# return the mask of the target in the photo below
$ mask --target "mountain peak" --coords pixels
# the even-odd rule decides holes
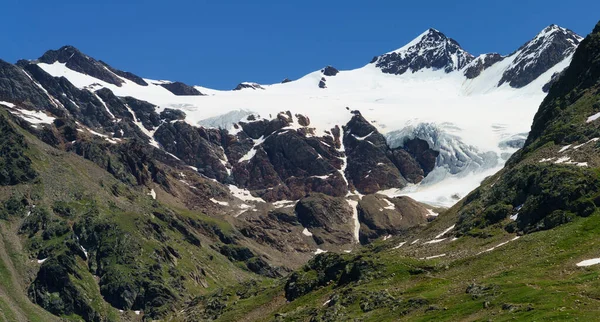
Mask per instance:
[[[452,71],[461,69],[475,58],[459,46],[457,41],[448,37],[441,32],[433,28],[429,28],[404,46],[398,49],[383,55],[374,58],[371,62],[376,64],[384,73],[400,75],[403,74],[410,69],[413,73],[423,69],[431,69],[435,70],[442,69],[447,73]]]
[[[532,39],[524,44],[515,52],[510,55],[513,59],[512,63],[504,73],[498,85],[508,82],[512,88],[519,88],[525,86],[555,65],[574,53],[577,47],[583,38],[570,30],[553,24],[546,27],[541,31]]]

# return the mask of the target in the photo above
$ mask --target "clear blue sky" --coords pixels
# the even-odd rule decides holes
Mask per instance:
[[[589,33],[600,17],[600,0],[495,1],[411,1],[301,0],[254,1],[212,0],[118,0],[75,1],[3,0],[0,58],[13,63],[22,58],[36,59],[49,49],[56,49],[67,44],[74,45],[87,54],[107,62],[113,66],[148,78],[177,80],[192,84],[222,89],[230,89],[243,80],[264,83],[278,82],[287,77],[294,79],[329,64],[341,69],[350,69],[363,66],[374,56],[400,47],[429,27],[433,27],[458,41],[465,49],[474,54],[496,51],[505,54],[512,52],[546,26],[553,23],[569,28],[582,35]]]

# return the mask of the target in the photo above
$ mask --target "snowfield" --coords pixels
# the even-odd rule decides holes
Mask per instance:
[[[408,195],[417,200],[440,206],[450,206],[480,184],[481,180],[502,168],[507,158],[519,148],[505,143],[514,139],[523,141],[529,131],[533,117],[545,95],[541,89],[550,80],[552,75],[569,66],[571,55],[523,88],[515,89],[506,83],[498,87],[499,81],[506,70],[514,67],[521,50],[483,71],[475,79],[467,79],[461,69],[446,74],[443,70],[425,69],[414,73],[409,71],[401,75],[385,74],[373,64],[352,70],[341,71],[335,76],[325,76],[318,70],[295,81],[283,84],[260,85],[263,89],[245,89],[234,91],[222,91],[196,86],[205,96],[176,96],[160,85],[163,81],[146,79],[150,86],[142,86],[125,79],[120,87],[74,71],[59,63],[37,65],[55,77],[65,76],[77,87],[92,90],[108,88],[118,96],[130,96],[158,105],[158,113],[168,107],[186,112],[186,122],[196,126],[225,128],[234,133],[233,124],[242,120],[251,114],[265,118],[275,117],[279,112],[288,111],[308,116],[318,136],[334,127],[345,125],[353,115],[348,110],[357,110],[383,134],[392,148],[402,145],[405,139],[417,137],[427,141],[440,153],[436,168],[421,184],[410,186],[402,190],[386,191],[389,196]],[[420,39],[421,35],[410,43],[394,52],[406,51]],[[317,85],[324,76],[327,88],[321,89]],[[240,162],[250,159],[256,151],[252,149]],[[594,114],[588,121],[596,119]],[[146,131],[150,137],[153,132]]]

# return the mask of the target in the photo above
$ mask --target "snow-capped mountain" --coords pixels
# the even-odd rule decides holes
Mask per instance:
[[[429,29],[409,43],[401,48],[381,56],[376,57],[371,61],[385,73],[400,75],[410,70],[412,73],[425,69],[442,69],[447,73],[462,69],[474,59],[474,56],[462,49],[458,43],[454,39],[448,38],[442,33],[434,29]]]
[[[363,67],[345,71],[329,66],[298,79],[270,85],[242,82],[234,91],[222,91],[170,81],[145,79],[128,72],[120,71],[69,46],[46,53],[36,61],[19,61],[18,66],[6,65],[4,75],[18,76],[18,87],[27,91],[0,91],[0,100],[14,104],[13,112],[43,129],[43,116],[32,122],[32,113],[43,114],[46,120],[69,118],[76,122],[78,129],[105,137],[107,141],[116,144],[135,137],[143,139],[208,177],[269,201],[296,199],[314,191],[336,196],[382,192],[393,195],[408,194],[420,200],[441,205],[450,205],[476,186],[482,178],[500,169],[506,160],[523,142],[524,133],[528,133],[535,111],[545,95],[542,89],[567,66],[581,38],[570,30],[551,25],[510,55],[486,54],[475,57],[460,47],[457,42],[434,29],[429,29],[401,48],[377,57]]]

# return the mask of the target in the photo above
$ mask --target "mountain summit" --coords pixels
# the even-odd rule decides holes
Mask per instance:
[[[446,37],[445,35],[436,29],[430,28],[403,47],[392,52],[376,57],[371,61],[385,73],[400,75],[406,73],[409,69],[413,72],[428,68],[437,69],[443,69],[446,73],[463,68],[475,58],[472,55],[461,48],[458,42],[451,38]]]

